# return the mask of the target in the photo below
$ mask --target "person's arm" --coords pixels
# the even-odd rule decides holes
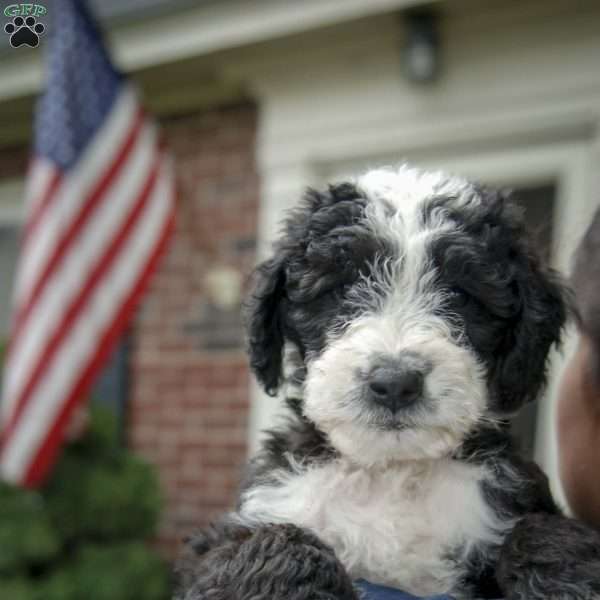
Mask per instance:
[[[558,404],[558,430],[560,475],[566,496],[575,515],[590,524],[600,528],[600,360],[590,340],[581,334],[575,355],[571,359],[564,372]]]

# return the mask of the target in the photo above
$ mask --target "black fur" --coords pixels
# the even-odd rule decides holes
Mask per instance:
[[[250,360],[250,365],[257,378],[268,394],[274,395],[279,387],[282,368],[282,355],[284,342],[281,304],[284,296],[285,275],[284,271],[286,256],[283,252],[260,265],[255,272],[254,292],[247,304],[249,317],[247,321],[248,339],[248,349]]]
[[[482,428],[473,434],[463,445],[457,458],[472,463],[484,465],[494,473],[493,484],[487,483],[482,486],[482,492],[486,500],[502,520],[509,519],[517,519],[523,515],[540,513],[548,515],[560,515],[559,510],[552,497],[546,476],[535,463],[522,459],[516,451],[509,433],[507,421],[505,428]],[[473,551],[468,559],[468,574],[463,586],[476,598],[501,598],[505,593],[507,598],[512,598],[496,575],[497,569],[510,569],[499,547],[488,547],[480,551]]]
[[[358,596],[346,572],[335,556],[334,551],[311,533],[292,525],[268,525],[250,529],[225,519],[203,532],[193,537],[188,541],[194,556],[188,558],[188,565],[181,567],[182,577],[177,596],[180,600],[276,600],[358,600]]]
[[[517,524],[503,545],[497,570],[497,578],[501,588],[509,600],[546,599],[592,600],[600,597],[600,533],[575,520],[559,515],[551,515],[538,513],[525,515]]]
[[[332,459],[337,455],[336,451],[332,448],[324,434],[312,423],[302,415],[300,401],[296,399],[288,399],[286,403],[289,409],[289,415],[280,427],[270,430],[258,455],[251,462],[242,489],[246,489],[260,481],[268,480],[270,474],[279,469],[289,469],[289,456],[298,462],[320,462]]]
[[[431,246],[432,259],[439,268],[440,283],[458,292],[450,308],[462,318],[460,331],[465,331],[473,347],[490,369],[489,390],[493,408],[502,413],[513,413],[525,403],[536,398],[545,382],[546,362],[550,346],[558,341],[567,315],[565,290],[556,273],[542,265],[526,231],[518,208],[510,202],[506,194],[482,186],[477,193],[485,200],[469,210],[455,208],[444,198],[432,201],[426,210],[445,209],[457,224],[457,232],[440,238]]]
[[[325,194],[309,190],[300,206],[286,222],[282,238],[275,248],[274,257],[258,267],[255,276],[255,290],[245,305],[245,321],[247,325],[250,364],[259,380],[270,395],[275,394],[281,382],[283,342],[285,338],[296,345],[303,357],[310,352],[316,353],[322,349],[328,327],[343,311],[344,292],[382,249],[383,242],[374,240],[359,223],[363,212],[365,200],[352,184],[330,186]]]
[[[524,228],[520,214],[504,193],[475,185],[468,190],[478,201],[456,204],[456,198],[441,196],[428,200],[420,217],[424,225],[444,214],[445,219],[455,222],[457,228],[437,237],[429,247],[430,259],[436,270],[436,286],[449,292],[443,310],[461,343],[468,344],[486,367],[490,415],[504,420],[493,426],[481,426],[470,434],[453,456],[454,460],[483,465],[494,476],[480,491],[502,521],[513,520],[517,525],[500,546],[478,547],[467,555],[463,588],[477,598],[493,598],[503,595],[509,600],[560,598],[588,600],[600,592],[600,534],[561,515],[551,496],[546,478],[537,466],[520,458],[509,435],[509,417],[525,403],[536,398],[545,382],[547,355],[551,345],[558,342],[567,314],[567,295],[557,275],[541,264]],[[359,308],[348,299],[359,278],[372,276],[381,260],[394,255],[390,242],[373,236],[363,221],[369,199],[352,184],[341,184],[321,193],[310,190],[297,210],[288,218],[273,257],[257,268],[254,289],[245,307],[250,365],[267,392],[275,395],[283,382],[283,345],[290,341],[300,354],[294,378],[299,385],[306,375],[306,363],[324,349],[330,328],[350,319]],[[179,600],[356,599],[356,592],[333,551],[311,533],[291,525],[246,526],[236,517],[225,519],[191,540],[192,558],[183,569]],[[271,431],[249,470],[243,489],[269,481],[275,471],[290,468],[290,458],[301,464],[330,461],[338,456],[325,435],[303,415],[302,398],[288,397],[289,419],[278,429]],[[458,547],[453,557],[465,556]]]

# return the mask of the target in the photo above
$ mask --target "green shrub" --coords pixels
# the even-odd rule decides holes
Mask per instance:
[[[0,574],[13,572],[29,565],[44,564],[58,555],[60,551],[61,541],[47,513],[44,498],[37,492],[19,490],[6,484],[0,483]]]
[[[39,600],[105,600],[163,600],[168,596],[167,581],[164,575],[164,564],[141,542],[125,542],[120,544],[85,545],[68,564],[52,573],[39,587]]]
[[[91,470],[89,457],[79,454],[67,456],[58,467],[53,481],[46,491],[47,508],[53,522],[64,539],[88,538],[94,540],[113,540],[145,538],[153,534],[160,508],[160,501],[157,482],[152,469],[134,456],[124,453],[115,453],[111,456],[107,456]]]
[[[157,478],[151,467],[118,445],[114,418],[105,411],[94,410],[89,430],[83,438],[67,447],[48,484],[39,492],[18,489],[6,484],[0,485],[0,597],[21,600],[165,600],[168,596],[168,572],[165,564],[145,543],[155,530],[161,504]]]
[[[2,598],[13,600],[38,600],[38,594],[39,592],[34,581],[23,576],[21,577],[12,577],[4,578],[0,575],[0,590],[2,593]]]

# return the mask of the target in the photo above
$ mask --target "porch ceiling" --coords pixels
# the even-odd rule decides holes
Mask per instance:
[[[182,0],[170,4],[156,0],[134,0],[127,2],[112,0],[108,3],[101,2],[100,16],[107,18],[108,34],[118,64],[126,71],[133,71],[188,58],[204,56],[220,51],[278,38],[333,24],[397,10],[438,0],[313,0],[293,1],[271,0],[220,0],[203,0],[192,3]],[[42,69],[41,52],[34,50],[23,52],[5,48],[0,54],[0,103],[9,99],[35,94],[42,85]]]

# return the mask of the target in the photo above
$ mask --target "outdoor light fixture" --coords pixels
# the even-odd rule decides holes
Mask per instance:
[[[406,76],[413,82],[422,83],[432,82],[438,77],[440,69],[440,48],[439,21],[437,13],[431,9],[417,9],[406,11],[403,15],[405,34],[405,40],[402,57]]]

